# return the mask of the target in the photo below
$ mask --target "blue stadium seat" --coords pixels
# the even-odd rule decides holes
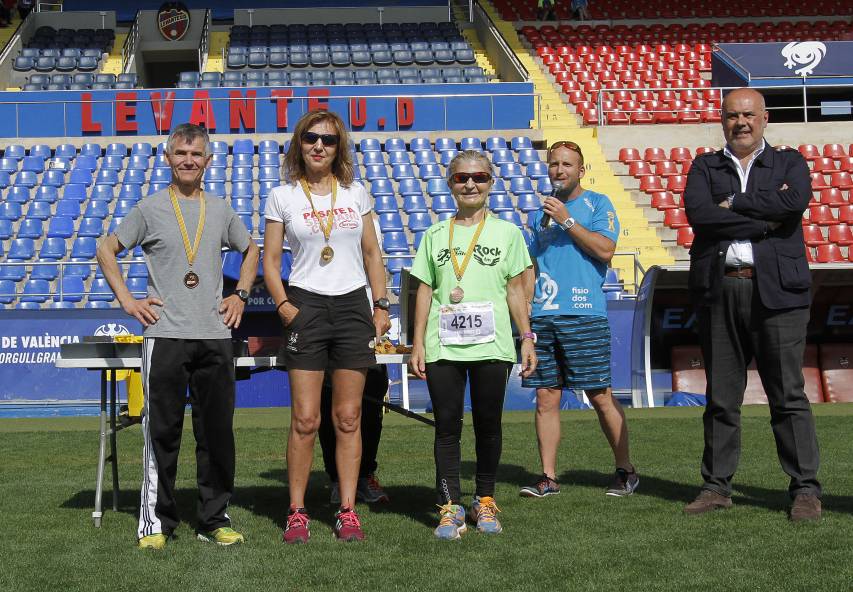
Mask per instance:
[[[96,201],[106,201],[108,202],[114,199],[115,195],[115,190],[113,186],[109,184],[97,184],[92,187],[91,200]]]
[[[457,211],[457,206],[455,201],[449,193],[447,194],[438,194],[433,196],[431,207],[433,212],[437,214],[454,213]]]
[[[403,209],[407,214],[425,212],[429,211],[424,196],[421,194],[410,195],[404,196]]]
[[[511,211],[515,209],[511,200],[506,193],[493,193],[489,195],[489,207],[491,211],[496,212]]]
[[[239,139],[234,141],[233,148],[233,155],[242,154],[254,154],[254,145],[252,139]]]
[[[475,137],[464,137],[460,142],[460,150],[473,150],[477,151],[482,152],[483,148],[483,144],[481,140]]]
[[[79,276],[71,274],[70,276],[67,271],[63,277],[62,281],[58,283],[55,289],[53,298],[54,302],[66,302],[70,303],[81,302],[85,293],[84,279]]]
[[[384,165],[384,157],[382,152],[375,151],[371,150],[372,151],[362,151],[362,163],[364,166],[373,165]]]
[[[253,168],[244,166],[234,166],[231,171],[231,182],[251,182],[253,179]]]
[[[37,218],[41,220],[46,220],[52,216],[51,207],[51,203],[44,201],[32,201],[30,204],[26,214],[27,218]]]
[[[64,258],[66,255],[66,243],[64,238],[46,238],[43,242],[39,254],[40,258],[44,259],[57,260]]]
[[[34,201],[47,202],[51,204],[55,203],[58,199],[59,193],[57,186],[48,185],[44,185],[37,188],[36,189],[34,197]]]
[[[437,160],[435,154],[432,150],[428,149],[420,149],[414,151],[414,161],[416,165],[431,164],[437,164]]]
[[[211,141],[211,150],[213,154],[228,154],[229,150],[227,142],[221,141]]]
[[[126,185],[143,185],[146,181],[146,171],[138,169],[128,169],[125,173],[123,179],[123,183],[126,187]]]
[[[103,235],[103,224],[104,222],[102,218],[92,217],[84,217],[81,221],[77,233],[78,238],[85,238],[89,237],[94,238],[98,238]]]
[[[6,158],[12,158],[17,161],[21,161],[26,155],[26,151],[25,147],[19,144],[11,144],[4,149],[3,156]]]
[[[11,184],[11,180],[9,172],[0,171],[0,189],[5,189]]]
[[[0,242],[11,238],[13,232],[12,221],[7,219],[0,218]],[[0,258],[4,254],[0,252]]]
[[[103,221],[109,214],[109,202],[101,200],[93,200],[88,202],[84,213],[85,218],[96,218]]]
[[[51,259],[39,259],[32,267],[29,279],[37,279],[51,281],[55,280],[59,274],[59,266]]]
[[[232,167],[250,167],[254,166],[253,162],[254,158],[253,154],[249,153],[238,153],[233,155],[232,160]]]
[[[260,167],[259,169],[258,182],[280,182],[280,168],[276,166],[266,166],[264,167]]]
[[[131,263],[128,267],[126,277],[129,278],[148,278],[149,276],[147,265],[143,262],[138,263]]]
[[[385,165],[369,165],[365,167],[365,177],[368,181],[372,181],[376,179],[388,179],[387,169],[386,169]]]
[[[105,149],[105,157],[116,156],[123,158],[127,156],[128,150],[125,144],[121,143],[110,143]]]
[[[0,279],[0,304],[11,304],[16,300],[17,296],[16,281],[5,279]]]
[[[456,141],[451,138],[442,137],[435,140],[435,150],[438,152],[442,152],[448,150],[456,150],[457,148]]]
[[[147,191],[146,195],[150,196],[160,191],[167,189],[169,184],[167,183],[150,183]]]
[[[258,145],[258,153],[261,154],[269,153],[280,154],[280,147],[277,141],[273,140],[261,140]]]
[[[383,232],[382,239],[383,250],[388,254],[399,253],[409,253],[409,246],[404,232],[400,231],[401,232]]]
[[[402,269],[406,267],[411,267],[411,259],[406,258],[402,257],[391,257],[386,260],[386,269],[392,274],[399,274]]]
[[[518,197],[517,209],[523,212],[528,213],[540,210],[542,206],[540,201],[535,193],[521,193]]]
[[[413,152],[424,151],[432,151],[432,147],[429,138],[425,137],[416,137],[411,140],[410,144],[410,148]]]
[[[408,164],[402,164],[400,165],[394,165],[392,168],[392,176],[395,180],[399,181],[403,179],[415,178],[415,174],[412,165]]]
[[[89,309],[109,309],[113,308],[108,302],[104,301],[93,301],[90,299],[85,304],[84,308]]]
[[[60,301],[58,302],[54,302],[50,303],[50,309],[72,309],[76,308],[75,303],[67,301]],[[81,90],[85,90],[87,88],[80,85],[82,87]]]
[[[441,195],[450,195],[450,190],[446,180],[447,179],[431,179],[427,181],[427,193],[432,196]]]
[[[421,182],[415,178],[403,178],[399,180],[398,191],[402,196],[413,195],[421,195],[423,192]]]
[[[218,197],[223,198],[226,196],[226,190],[224,182],[205,182],[203,188],[205,192],[209,193]]]
[[[71,184],[80,184],[87,187],[92,185],[93,181],[92,171],[86,168],[75,168],[71,170],[68,181]]]
[[[99,157],[81,153],[75,160],[75,168],[77,169],[88,170],[91,174],[97,167]]]
[[[421,179],[426,180],[443,179],[443,174],[440,165],[436,164],[426,163],[419,166],[419,175]]]
[[[102,168],[98,172],[95,181],[96,185],[109,185],[113,186],[117,185],[119,181],[118,170],[114,169]]]
[[[41,307],[41,303],[32,301],[19,301],[15,307],[16,310],[39,310]]]
[[[115,232],[116,228],[118,228],[123,220],[122,217],[113,216],[110,221],[107,230],[107,234],[111,234]]]
[[[518,151],[518,162],[522,164],[528,164],[536,162],[541,162],[538,152],[532,148],[523,148]]]
[[[119,199],[126,199],[133,200],[137,201],[142,198],[142,194],[141,185],[135,184],[125,184],[121,186],[118,195]]]
[[[43,162],[44,161],[52,156],[52,149],[46,144],[36,144],[31,146],[29,150],[29,155],[32,156],[41,158]]]
[[[396,213],[399,211],[396,198],[392,195],[382,195],[380,196],[376,196],[374,206],[374,210],[377,214]]]
[[[539,161],[535,161],[537,162],[532,162],[527,165],[527,176],[535,180],[549,177],[548,176],[548,167],[547,163]]]
[[[128,161],[127,168],[129,170],[140,170],[144,171],[148,170],[151,156],[139,153],[131,155]],[[148,145],[150,150],[150,145],[146,143],[144,145]],[[139,144],[134,144],[134,146],[141,145]]]
[[[78,258],[87,260],[95,258],[97,249],[97,240],[93,237],[83,237],[79,236],[74,241],[72,245],[71,258],[74,259]]]
[[[523,149],[532,149],[533,147],[532,141],[529,137],[525,136],[516,136],[511,139],[511,148],[516,151],[519,151]]]
[[[532,184],[529,178],[525,177],[517,177],[511,179],[510,184],[510,192],[516,195],[519,195],[525,193],[533,193],[534,191]]]
[[[5,202],[0,202],[0,219],[4,219],[12,221],[20,219],[22,215],[22,210],[20,202],[7,201]]]
[[[422,239],[425,233],[424,231],[421,232],[413,233],[413,248],[417,251],[420,245]]]
[[[492,161],[494,165],[498,166],[504,164],[511,163],[515,162],[514,154],[511,150],[507,149],[497,149],[492,152]]]
[[[258,195],[262,203],[262,204],[269,194],[273,188],[274,188],[282,183],[279,181],[260,181],[259,186]],[[263,207],[258,210],[263,212]]]
[[[226,168],[206,168],[204,175],[204,182],[224,182],[226,179]],[[171,182],[171,170],[169,170],[169,182]]]
[[[392,213],[383,213],[378,215],[379,226],[383,233],[388,232],[403,232],[404,229],[400,213],[396,211]]]
[[[513,179],[525,176],[520,164],[513,162],[511,163],[505,163],[500,165],[499,170],[499,176],[505,179]]]
[[[96,143],[84,143],[80,148],[80,156],[90,156],[96,158],[100,158],[102,149],[100,145]]]
[[[50,294],[49,281],[42,279],[32,279],[26,281],[20,299],[21,302],[34,302],[41,303],[46,302]]]
[[[499,177],[495,177],[493,185],[489,193],[507,193],[507,188],[504,180]]]
[[[231,203],[232,207],[237,214],[242,215],[251,215],[254,211],[252,200],[248,199],[240,198],[232,198]]]
[[[154,168],[151,173],[150,181],[153,185],[153,183],[163,183],[167,184],[171,182],[172,176],[171,169],[163,168]],[[207,169],[205,172],[205,177],[208,172],[213,169]]]
[[[74,233],[74,218],[69,216],[61,215],[60,216],[57,210],[57,215],[54,215],[50,220],[47,235],[48,238],[71,238]],[[73,202],[69,202],[77,208],[77,214],[79,217],[79,206]]]
[[[253,189],[252,182],[237,182],[231,184],[231,194],[232,198],[241,198],[250,199],[254,197],[254,193]]]
[[[511,210],[513,211],[502,211],[497,213],[499,218],[510,222],[516,225],[517,227],[522,228],[523,224],[520,215],[517,211]]]
[[[0,171],[8,173],[16,173],[19,167],[19,163],[17,159],[4,157],[0,159]]]
[[[10,241],[7,253],[7,260],[11,260],[30,261],[35,255],[35,244],[33,239],[29,238],[17,238]]]
[[[146,159],[152,155],[152,145],[147,142],[139,142],[133,144],[131,148],[131,156],[137,155],[146,157]]]
[[[391,196],[395,195],[395,191],[392,182],[386,178],[378,178],[370,182],[370,193],[375,197],[390,195]]]
[[[15,175],[15,180],[14,184],[18,186],[33,188],[38,182],[37,173],[30,171],[25,171],[23,170]]]
[[[132,209],[136,205],[136,201],[131,199],[120,199],[116,203],[115,207],[113,211],[113,215],[123,217],[127,215]]]
[[[418,212],[409,214],[408,223],[408,227],[411,232],[415,232],[424,231],[432,225],[432,218],[428,212]]]
[[[128,278],[125,283],[128,289],[135,297],[139,298],[147,295],[148,277],[139,278],[141,277],[135,277],[133,278]]]
[[[24,218],[20,224],[17,233],[17,238],[36,239],[41,239],[43,235],[43,220],[36,218]]]
[[[384,147],[385,152],[404,152],[407,150],[405,142],[402,138],[393,137],[385,140]]]
[[[115,297],[106,280],[107,279],[95,277],[90,285],[88,299],[91,302],[112,302],[115,298]]]
[[[505,139],[505,138],[497,136],[491,136],[486,139],[485,143],[485,147],[487,151],[493,152],[496,150],[501,150],[509,148]]]
[[[382,152],[382,146],[379,140],[375,138],[366,138],[361,140],[359,145],[361,152],[377,151]]]
[[[390,150],[386,148],[386,150],[388,153],[388,163],[393,166],[396,165],[410,165],[411,163],[409,152],[404,150]]]

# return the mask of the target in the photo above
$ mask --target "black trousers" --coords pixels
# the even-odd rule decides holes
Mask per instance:
[[[139,538],[156,533],[171,534],[180,522],[175,497],[175,484],[188,389],[196,447],[198,498],[197,506],[198,530],[208,531],[231,524],[226,511],[233,492],[235,467],[235,445],[233,433],[233,419],[235,400],[235,377],[231,339],[213,340],[193,340],[158,338],[145,338],[143,347],[142,378],[145,395],[145,404],[142,425],[144,439],[143,462],[143,479],[138,534]]]
[[[362,452],[359,478],[366,477],[375,472],[378,466],[376,459],[382,430],[383,408],[382,402],[388,390],[388,373],[385,365],[376,365],[368,368],[364,390],[364,395],[378,402],[366,399],[362,400],[361,423]],[[321,420],[319,435],[325,469],[332,483],[338,481],[336,461],[336,436],[332,416],[332,387],[329,373],[327,373],[323,384],[321,402]]]
[[[747,380],[747,367],[754,357],[769,404],[771,423],[781,467],[790,477],[789,494],[793,496],[799,493],[821,494],[817,477],[819,454],[814,422],[809,403],[805,394],[802,368],[809,314],[809,308],[774,310],[763,307],[753,280],[724,277],[721,298],[709,306],[700,307],[698,318],[702,351],[706,366],[707,402],[703,418],[705,444],[701,471],[704,481],[704,487],[724,495],[731,495],[731,482],[739,460],[741,445],[740,411]]]
[[[476,362],[456,362],[440,360],[426,365],[426,378],[436,424],[435,429],[434,451],[436,467],[436,485],[439,504],[461,503],[460,469],[461,461],[461,438],[463,421],[465,388],[469,378],[471,383],[470,389],[476,456],[475,494],[479,496],[494,496],[496,476],[502,450],[502,430],[501,421],[506,386],[512,366],[510,362],[496,360]]]

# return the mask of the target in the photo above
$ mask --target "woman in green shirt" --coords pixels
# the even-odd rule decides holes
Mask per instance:
[[[489,192],[494,182],[492,165],[486,156],[471,150],[458,153],[448,166],[448,183],[458,207],[455,217],[435,224],[425,232],[410,273],[420,281],[416,299],[413,347],[410,363],[414,375],[426,379],[436,421],[435,437],[436,482],[440,506],[440,522],[434,533],[440,539],[457,539],[466,529],[460,487],[461,437],[465,387],[469,378],[477,457],[476,490],[471,509],[471,519],[476,520],[478,531],[493,534],[501,532],[494,499],[495,477],[502,445],[501,418],[506,384],[516,356],[510,321],[511,316],[522,335],[521,354],[522,376],[527,376],[535,370],[534,336],[530,331],[523,277],[524,271],[532,265],[521,231],[511,223],[489,216],[486,208]]]

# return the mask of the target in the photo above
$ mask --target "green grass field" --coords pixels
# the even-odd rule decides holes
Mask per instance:
[[[195,540],[192,528],[195,500],[193,438],[186,430],[177,484],[185,523],[164,552],[142,552],[134,547],[142,439],[138,426],[119,434],[121,492],[119,512],[106,511],[101,529],[92,526],[97,437],[97,419],[0,420],[0,446],[3,452],[0,486],[0,591],[193,590],[562,590],[853,591],[853,429],[853,405],[822,405],[815,408],[821,446],[824,516],[819,524],[791,524],[787,519],[787,478],[778,466],[766,408],[745,410],[743,456],[735,482],[734,509],[689,519],[680,510],[698,491],[701,448],[701,409],[628,410],[633,456],[642,478],[638,493],[627,499],[608,498],[602,493],[610,478],[612,458],[592,412],[563,412],[562,495],[541,500],[518,498],[517,488],[535,478],[538,467],[531,412],[505,414],[504,450],[496,497],[505,533],[488,538],[469,531],[461,541],[441,542],[431,536],[435,525],[431,428],[395,415],[386,416],[378,474],[392,497],[391,504],[360,508],[367,537],[363,544],[340,544],[331,539],[332,509],[328,504],[328,483],[317,456],[308,499],[313,529],[309,545],[292,547],[279,542],[287,504],[283,458],[288,414],[286,409],[240,410],[237,417],[238,468],[236,493],[230,512],[235,526],[247,536],[245,546],[221,549]],[[473,486],[473,436],[467,416],[464,438],[463,489],[469,495]],[[105,506],[109,506],[112,494],[106,489]]]

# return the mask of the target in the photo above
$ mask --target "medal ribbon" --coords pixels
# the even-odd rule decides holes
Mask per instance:
[[[331,200],[330,213],[326,222],[320,218],[314,205],[311,195],[310,189],[306,180],[302,177],[300,184],[311,206],[313,214],[317,219],[326,241],[328,243],[334,223],[334,209],[336,201],[337,186],[337,182],[334,178],[331,187]]]
[[[205,202],[204,191],[200,192],[200,209],[198,225],[193,245],[191,248],[187,230],[177,197],[172,186],[169,186],[169,193],[171,201],[176,217],[181,234],[189,265],[192,266],[197,253],[203,231],[205,220]]]
[[[488,214],[484,213],[483,218],[479,224],[476,231],[469,244],[461,266],[459,264],[454,251],[453,242],[453,238],[455,222],[451,221],[449,229],[449,246],[450,256],[453,268],[458,281],[461,281],[471,257],[480,235],[485,225]]]

